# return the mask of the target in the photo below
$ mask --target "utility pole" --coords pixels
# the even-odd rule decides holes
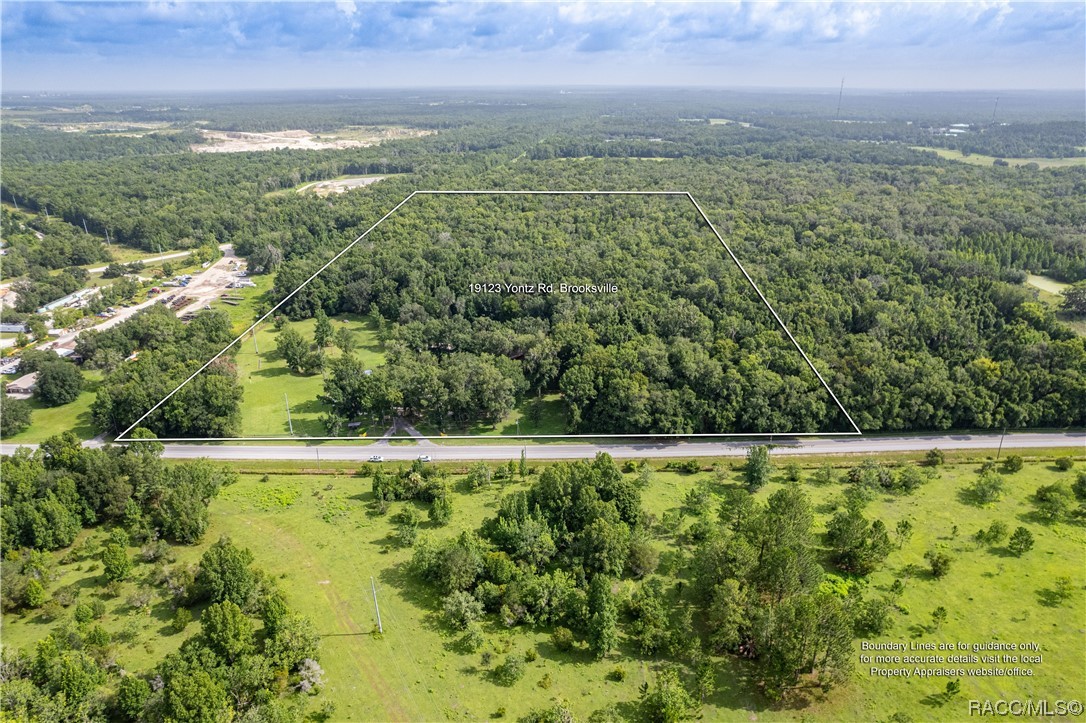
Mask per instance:
[[[289,409],[289,401],[286,393],[284,393],[284,397],[289,428],[291,436],[294,436],[293,428],[292,423],[291,417]]]
[[[1005,425],[1002,432],[997,452],[996,460],[997,462],[1000,458],[1002,446],[1006,432],[1007,432],[1007,426]]]
[[[377,620],[378,632],[383,634],[383,627],[381,621],[375,586],[374,579],[371,575],[371,588],[373,596],[374,603]]]
[[[89,235],[89,230],[88,230],[85,218],[83,218],[82,221],[85,232],[85,234]]]
[[[838,103],[835,115],[835,121],[840,120],[840,112],[842,103],[843,95],[843,91],[845,80],[844,76],[842,78],[839,93]]]
[[[319,446],[315,446],[315,448],[317,463],[318,471],[322,470],[321,469],[321,465],[319,453]]]

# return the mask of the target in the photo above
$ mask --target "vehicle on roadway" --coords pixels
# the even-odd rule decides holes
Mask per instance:
[[[383,462],[384,460],[383,456],[379,455],[370,456],[368,461],[372,463],[376,463]]]
[[[432,461],[431,457],[432,456],[423,454],[418,456],[418,460],[421,462],[427,463]]]

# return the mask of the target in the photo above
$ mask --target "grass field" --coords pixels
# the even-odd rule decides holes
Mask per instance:
[[[532,408],[537,402],[532,398],[526,399],[514,407],[506,417],[496,424],[477,424],[463,427],[449,426],[443,429],[439,429],[431,425],[420,424],[416,426],[423,434],[444,444],[476,444],[479,440],[440,439],[442,434],[451,435],[483,435],[496,438],[505,436],[562,434],[566,432],[566,420],[565,405],[560,394],[555,393],[544,395],[540,404],[538,420],[532,421]]]
[[[1027,284],[1052,294],[1062,294],[1063,290],[1070,285],[1045,276],[1031,274],[1027,276]]]
[[[291,421],[295,436],[322,436],[328,433],[319,419],[328,409],[318,398],[323,392],[322,374],[302,375],[291,372],[275,352],[277,331],[269,324],[262,324],[256,332],[255,340],[250,336],[239,343],[239,350],[236,357],[239,381],[244,389],[240,437],[289,435],[290,431],[285,406],[289,399]],[[332,320],[336,328],[345,326],[355,333],[357,347],[354,353],[369,369],[383,363],[384,351],[376,336],[376,325],[371,318],[351,315],[342,315]],[[304,338],[312,339],[315,320],[310,319],[290,323]],[[325,350],[329,358],[335,358],[340,352],[332,346]],[[366,431],[373,435],[372,430],[358,429],[359,436]]]
[[[32,408],[30,426],[18,434],[4,438],[4,443],[37,443],[65,431],[72,431],[81,439],[92,439],[98,432],[94,426],[90,410],[96,396],[98,386],[102,379],[102,373],[98,371],[84,371],[85,385],[78,398],[69,404],[56,407],[46,407],[34,396],[28,400]],[[5,375],[6,380],[11,381],[21,375]]]
[[[242,301],[236,304],[228,304],[221,298],[211,302],[212,309],[224,311],[229,315],[233,332],[239,335],[276,303],[269,295],[274,285],[274,276],[270,274],[260,274],[249,277],[256,286],[228,290],[227,295],[234,297],[241,297]]]
[[[1086,336],[1086,317],[1073,315],[1065,311],[1061,311],[1063,299],[1062,290],[1070,285],[1043,276],[1029,275],[1026,282],[1037,290],[1037,298],[1055,310],[1058,319],[1072,328],[1081,336]]]
[[[631,713],[641,682],[651,680],[656,661],[639,656],[624,637],[613,656],[597,663],[585,653],[560,653],[550,644],[547,630],[486,624],[488,649],[521,653],[533,648],[539,655],[522,680],[507,689],[489,680],[477,654],[462,654],[455,635],[441,622],[437,595],[406,572],[412,551],[394,546],[392,517],[370,514],[370,480],[343,474],[275,473],[273,463],[262,463],[270,472],[266,480],[258,471],[246,473],[211,504],[211,528],[199,548],[174,548],[178,561],[192,562],[223,533],[254,551],[257,566],[280,579],[291,604],[316,622],[322,637],[322,663],[328,675],[324,696],[335,703],[335,720],[478,720],[492,717],[503,706],[510,721],[561,696],[581,719],[612,703]],[[1007,477],[1005,498],[987,509],[967,505],[958,493],[976,474],[976,464],[942,467],[939,476],[910,497],[881,497],[866,512],[893,529],[899,519],[910,519],[914,535],[869,578],[868,594],[885,590],[896,577],[906,583],[892,630],[878,640],[940,642],[1039,642],[1043,658],[1033,678],[962,679],[962,693],[949,703],[940,696],[946,679],[873,679],[859,664],[847,686],[773,709],[745,683],[745,662],[720,658],[717,690],[704,707],[704,720],[881,720],[899,711],[917,721],[965,719],[968,699],[1072,698],[1079,694],[1086,661],[1081,639],[1086,603],[1081,593],[1086,578],[1086,534],[1081,526],[1041,524],[1027,498],[1038,485],[1073,477],[1041,461]],[[130,627],[136,636],[118,652],[118,664],[137,670],[199,628],[194,624],[180,636],[164,628],[170,612],[160,601],[141,613],[119,602],[111,603],[105,626],[113,632]],[[423,533],[438,538],[453,536],[492,515],[499,498],[520,483],[453,495],[454,522],[444,529],[422,524]],[[712,475],[660,472],[642,493],[644,508],[658,515],[680,507],[686,492]],[[970,535],[996,519],[1031,530],[1037,547],[1019,559],[1002,548],[979,549]],[[4,616],[5,644],[25,648],[48,631],[41,619]],[[918,570],[929,548],[945,549],[954,559],[950,575],[939,581]],[[91,586],[99,563],[82,561],[62,566],[61,585]],[[822,526],[843,485],[806,486]],[[1054,576],[1070,576],[1077,591],[1072,603],[1054,604],[1049,593]],[[375,579],[385,633],[376,637],[370,578]],[[937,630],[931,630],[931,610],[939,604],[949,609],[949,619]],[[605,677],[617,664],[626,668],[626,679],[618,684]],[[681,560],[682,551],[664,549],[663,565]],[[782,484],[776,481],[757,494],[762,500]],[[537,684],[547,674],[553,683],[547,690]],[[136,579],[150,572],[150,566],[138,565]],[[726,476],[737,482],[739,461]],[[845,467],[856,460],[836,460]]]
[[[942,158],[980,166],[992,166],[997,157],[980,154],[970,154],[966,155],[959,151],[948,149],[918,146],[912,146],[914,150],[933,152]],[[1044,168],[1075,166],[1086,166],[1086,157],[1073,157],[1071,158],[1003,158],[1011,166],[1020,166],[1035,162],[1039,167]]]

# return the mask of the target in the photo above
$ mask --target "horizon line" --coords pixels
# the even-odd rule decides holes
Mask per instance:
[[[192,93],[220,94],[227,93],[253,94],[258,93],[416,91],[479,91],[541,89],[551,89],[559,92],[569,90],[632,90],[719,91],[748,92],[757,91],[780,92],[824,92],[837,93],[841,89],[836,85],[809,85],[801,86],[779,85],[738,85],[652,84],[542,83],[528,82],[521,84],[434,85],[417,84],[358,86],[332,86],[310,87],[295,86],[251,88],[233,87],[229,88],[185,87],[162,89],[143,88],[121,89],[97,88],[71,89],[47,88],[2,90],[0,96],[19,95],[38,96],[60,94],[68,95],[87,94],[149,95],[153,94]],[[1017,93],[1069,93],[1086,94],[1086,86],[1074,86],[1051,88],[1023,87],[963,87],[945,88],[912,86],[907,87],[853,86],[848,91],[863,93]]]

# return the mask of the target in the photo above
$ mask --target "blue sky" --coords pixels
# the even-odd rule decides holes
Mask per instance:
[[[1086,84],[1086,7],[1081,1],[1049,3],[983,2],[927,3],[855,2],[599,3],[535,3],[195,2],[4,2],[2,6],[2,78],[4,90],[168,90],[520,85],[648,85],[836,87],[843,76],[850,88],[921,89],[1082,89]]]

